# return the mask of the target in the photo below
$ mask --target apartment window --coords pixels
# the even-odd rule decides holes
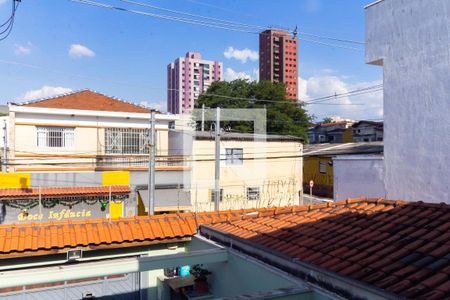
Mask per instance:
[[[47,147],[64,148],[68,148],[73,147],[74,143],[74,128],[56,127],[37,127],[37,143],[38,147]]]
[[[214,190],[216,189],[210,189],[209,192],[209,197],[211,202],[214,202],[215,198],[216,191]],[[222,202],[223,200],[223,189],[220,189],[219,201]]]
[[[148,130],[146,129],[113,128],[105,128],[105,153],[110,154],[148,154]]]
[[[319,172],[322,174],[326,174],[327,172],[326,167],[326,163],[321,161],[319,163]]]
[[[259,200],[260,198],[260,188],[258,187],[248,187],[247,190],[247,199],[250,200]]]
[[[242,165],[243,163],[243,149],[241,148],[226,148],[226,165]]]

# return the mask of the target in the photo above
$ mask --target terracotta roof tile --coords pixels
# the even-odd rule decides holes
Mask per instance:
[[[261,245],[278,252],[378,287],[405,297],[427,298],[434,299],[450,297],[449,287],[450,281],[450,238],[447,234],[450,228],[450,207],[446,205],[432,205],[424,203],[409,203],[376,199],[356,198],[329,204],[314,206],[299,206],[280,208],[227,211],[216,213],[186,213],[145,217],[126,218],[114,220],[88,220],[66,221],[51,223],[15,225],[0,225],[0,257],[19,252],[37,255],[41,250],[60,249],[79,246],[88,247],[92,245],[115,245],[129,242],[163,240],[191,236],[196,233],[199,225],[207,224],[221,231]]]
[[[44,197],[50,198],[53,197],[72,196],[76,195],[89,196],[108,196],[110,188],[109,186],[86,186],[84,187],[55,187],[47,188],[49,187],[37,188],[12,188],[0,189],[0,200],[4,199],[33,198],[38,198],[40,193]],[[111,187],[111,191],[113,195],[120,194],[126,194],[130,193],[130,188],[126,185],[115,185]]]
[[[100,111],[119,112],[140,113],[150,113],[149,109],[135,104],[104,95],[100,93],[88,90],[83,90],[77,92],[31,102],[23,104],[21,106],[66,109],[89,110]]]
[[[450,297],[450,206],[443,204],[431,204],[419,202],[392,201],[380,199],[355,198],[344,201],[321,205],[290,207],[261,211],[251,222],[239,221],[229,221],[225,223],[209,226],[230,234],[243,238],[247,241],[267,247],[276,253],[281,253],[338,273],[406,297],[438,299]]]

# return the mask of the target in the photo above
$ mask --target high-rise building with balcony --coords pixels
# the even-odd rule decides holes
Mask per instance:
[[[223,80],[223,63],[218,61],[203,60],[200,53],[188,52],[185,57],[178,58],[167,66],[167,112],[175,114],[187,114],[191,113],[196,101],[201,93],[206,91],[213,81],[219,81]]]
[[[268,81],[284,83],[286,86],[286,92],[287,98],[297,102],[298,93],[297,89],[298,83],[298,56],[297,52],[298,46],[298,39],[287,31],[275,29],[269,29],[260,33],[259,38],[259,51],[260,55],[259,64],[260,80],[268,80]]]

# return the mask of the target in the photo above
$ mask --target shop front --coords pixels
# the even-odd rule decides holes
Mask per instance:
[[[0,189],[0,224],[29,223],[70,220],[110,218],[126,217],[126,207],[130,205],[129,201],[130,188],[126,185],[113,185],[111,186],[62,187],[50,188],[51,187],[40,188],[16,188]]]

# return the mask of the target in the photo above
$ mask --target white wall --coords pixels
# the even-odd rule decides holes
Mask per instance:
[[[383,66],[384,74],[384,151],[386,175],[384,181],[388,199],[422,200],[428,202],[450,202],[450,64],[450,53],[449,49],[450,39],[450,0],[384,0],[366,8],[366,62]]]
[[[384,186],[384,164],[383,157],[379,156],[359,155],[349,155],[347,156],[340,156],[333,158],[333,161],[334,200],[340,200],[362,196],[373,198],[386,197],[386,192]]]

